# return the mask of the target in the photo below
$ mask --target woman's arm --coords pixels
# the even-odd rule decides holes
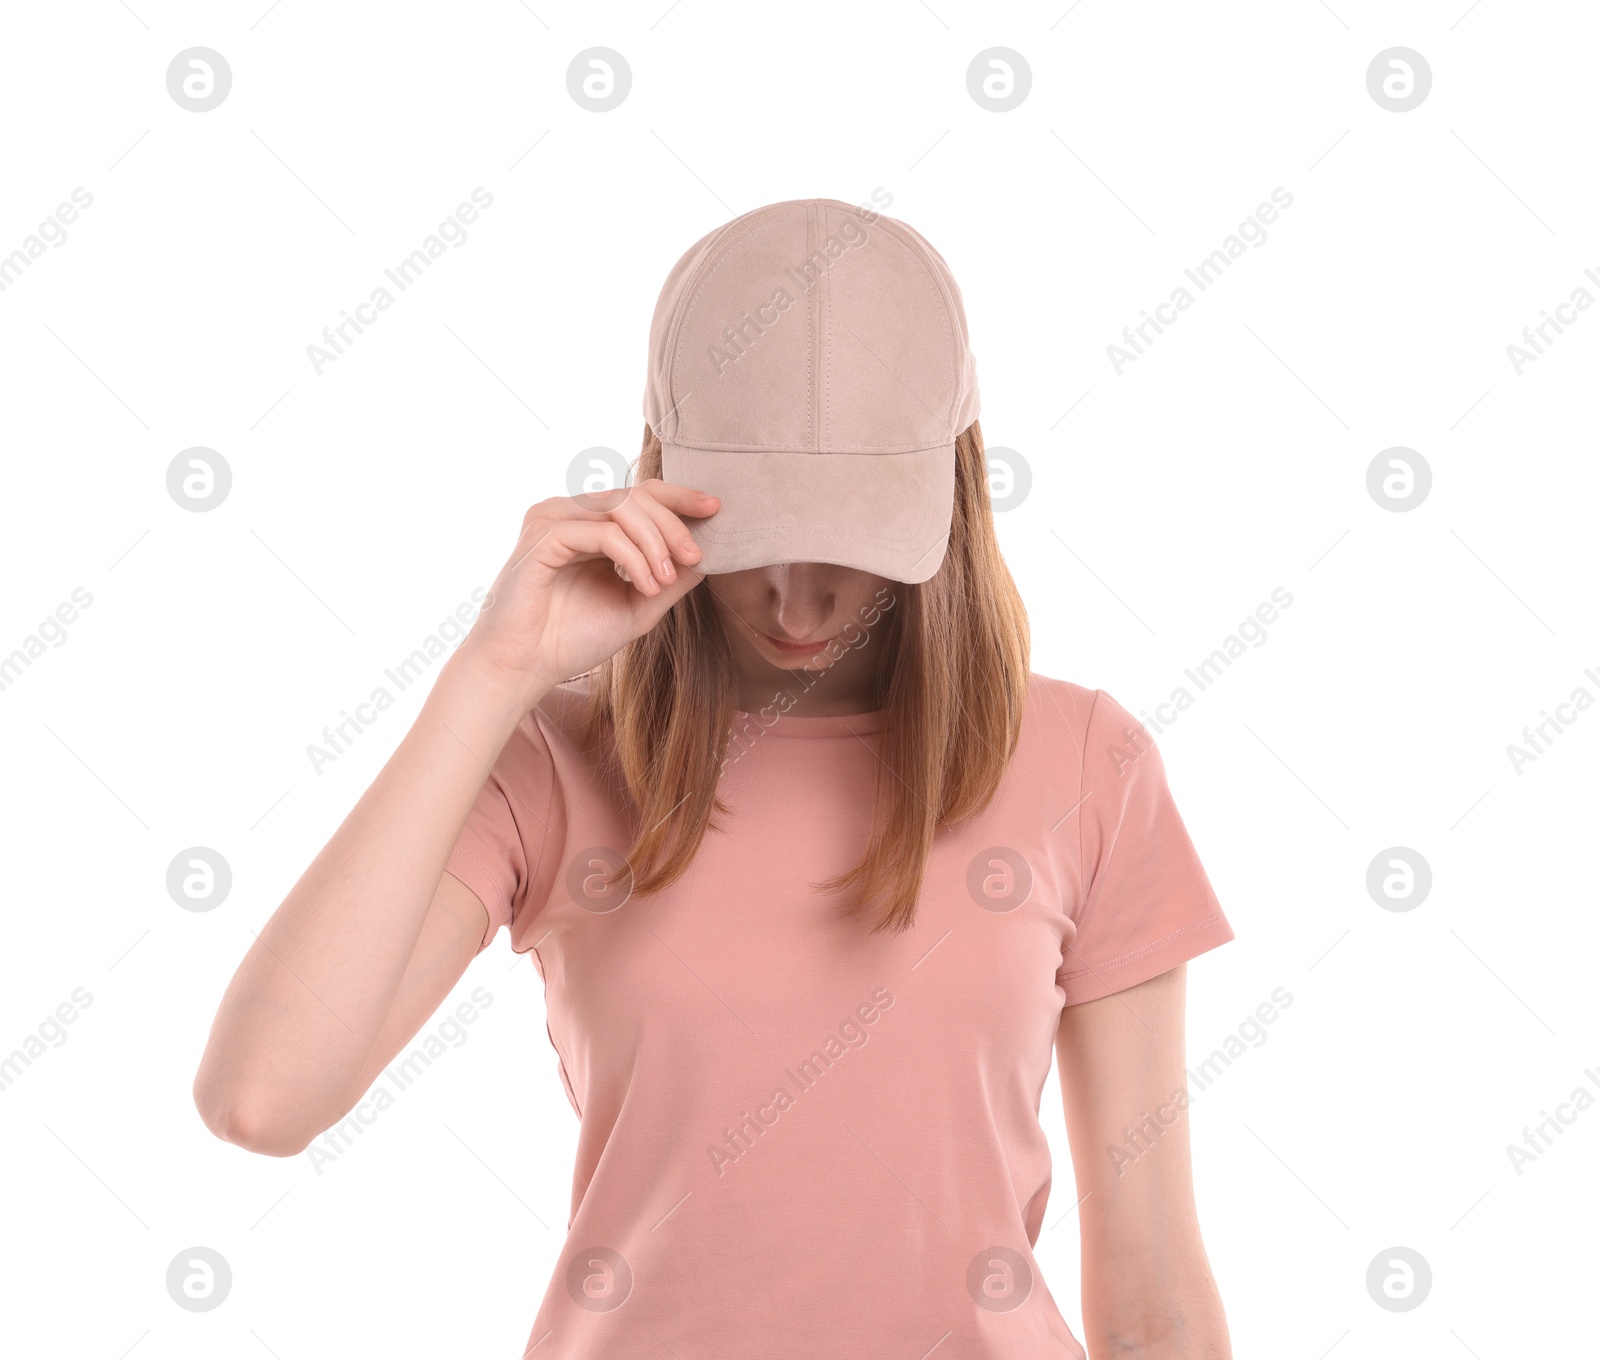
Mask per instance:
[[[348,1111],[386,1061],[412,1036],[472,961],[488,915],[469,889],[444,874],[444,867],[487,772],[527,708],[528,697],[500,689],[458,653],[445,663],[415,722],[386,765],[251,945],[223,997],[193,1086],[196,1105],[212,1132],[249,1150],[276,1156],[293,1156]]]
[[[1090,1360],[1232,1360],[1224,1310],[1202,1243],[1194,1200],[1188,1128],[1184,1046],[1185,967],[1181,966],[1107,997],[1065,1007],[1057,1034],[1057,1052],[1066,1121],[1079,1200],[1083,1317]]]
[[[267,1155],[292,1156],[350,1110],[379,1070],[416,1031],[469,965],[489,922],[483,903],[444,869],[481,788],[513,730],[561,677],[585,673],[656,624],[674,602],[703,578],[689,563],[700,555],[676,510],[704,517],[717,501],[652,478],[643,484],[584,497],[550,497],[527,510],[516,546],[497,577],[468,636],[443,666],[416,720],[379,774],[259,933],[224,993],[195,1079],[193,1097],[207,1127],[223,1139]]]

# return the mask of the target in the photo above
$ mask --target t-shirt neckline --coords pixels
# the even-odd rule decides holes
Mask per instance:
[[[765,715],[734,709],[735,728],[771,737],[811,738],[865,734],[881,730],[884,709],[854,714],[822,715],[801,715],[790,712],[774,710]]]

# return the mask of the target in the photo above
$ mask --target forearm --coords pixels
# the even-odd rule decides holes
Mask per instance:
[[[1184,969],[1180,966],[1119,993],[1064,1009],[1058,1040],[1058,1055],[1078,1199],[1082,1267],[1081,1294],[1087,1347],[1094,1360],[1232,1360],[1223,1305],[1205,1253],[1195,1205],[1183,1053]]]
[[[395,997],[449,856],[488,770],[527,709],[523,698],[492,682],[457,653],[442,668],[413,725],[372,783],[260,932],[232,979],[218,1010],[195,1083],[196,1101],[209,1126],[223,1137],[245,1135],[266,1150],[288,1150],[336,1117],[368,1059]]]

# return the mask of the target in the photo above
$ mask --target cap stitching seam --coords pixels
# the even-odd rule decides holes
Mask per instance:
[[[706,268],[703,260],[680,285],[680,295],[673,314],[668,316],[666,325],[661,380],[665,390],[663,394],[669,400],[661,419],[663,427],[670,422],[674,433],[681,423],[678,408],[683,398],[671,402],[675,383],[677,354],[684,326],[682,321],[675,325],[676,307],[681,307],[685,297],[689,298],[691,309],[698,297],[700,277],[693,271]],[[703,237],[703,250],[709,252],[715,249],[739,219],[735,219]],[[763,210],[756,210],[747,216],[751,219],[746,226],[746,233],[753,230],[782,205],[778,204]],[[655,430],[659,439],[668,437],[667,429]],[[731,248],[731,243],[724,251],[723,259]],[[647,387],[647,399],[651,390]]]
[[[758,235],[769,226],[770,212],[750,223],[742,233],[728,241],[714,262],[693,280],[693,291],[689,293],[687,307],[677,325],[673,327],[669,360],[666,374],[669,397],[676,389],[679,352],[682,338],[689,328],[691,318],[702,302],[707,281],[725,264],[737,245],[747,239]],[[682,417],[674,405],[674,430],[681,429]],[[773,211],[782,206],[773,204]]]
[[[806,413],[806,429],[807,441],[815,451],[821,444],[819,427],[815,417],[817,394],[815,390],[816,366],[814,359],[818,340],[815,314],[820,310],[822,293],[820,286],[813,299],[810,289],[804,290],[807,296],[807,349],[806,384],[807,390]],[[814,254],[813,241],[817,212],[815,203],[808,205],[806,212],[806,244],[808,261]]]

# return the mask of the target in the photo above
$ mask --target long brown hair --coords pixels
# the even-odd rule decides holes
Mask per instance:
[[[879,741],[872,838],[862,860],[851,870],[812,886],[824,891],[856,888],[848,910],[858,912],[876,896],[882,899],[873,930],[903,931],[912,925],[929,848],[938,831],[982,811],[997,789],[1018,741],[1028,681],[1030,632],[1024,606],[995,539],[981,429],[976,420],[957,437],[953,512],[945,558],[932,578],[919,584],[894,583],[894,600],[881,616],[887,632],[872,707],[884,709]],[[592,673],[585,739],[590,745],[609,735],[607,758],[631,795],[637,820],[633,842],[613,878],[632,872],[632,892],[652,894],[676,880],[691,864],[714,813],[729,813],[715,792],[739,700],[731,656],[707,578],[679,599],[651,631],[629,643]],[[661,443],[647,424],[632,484],[662,475]]]

